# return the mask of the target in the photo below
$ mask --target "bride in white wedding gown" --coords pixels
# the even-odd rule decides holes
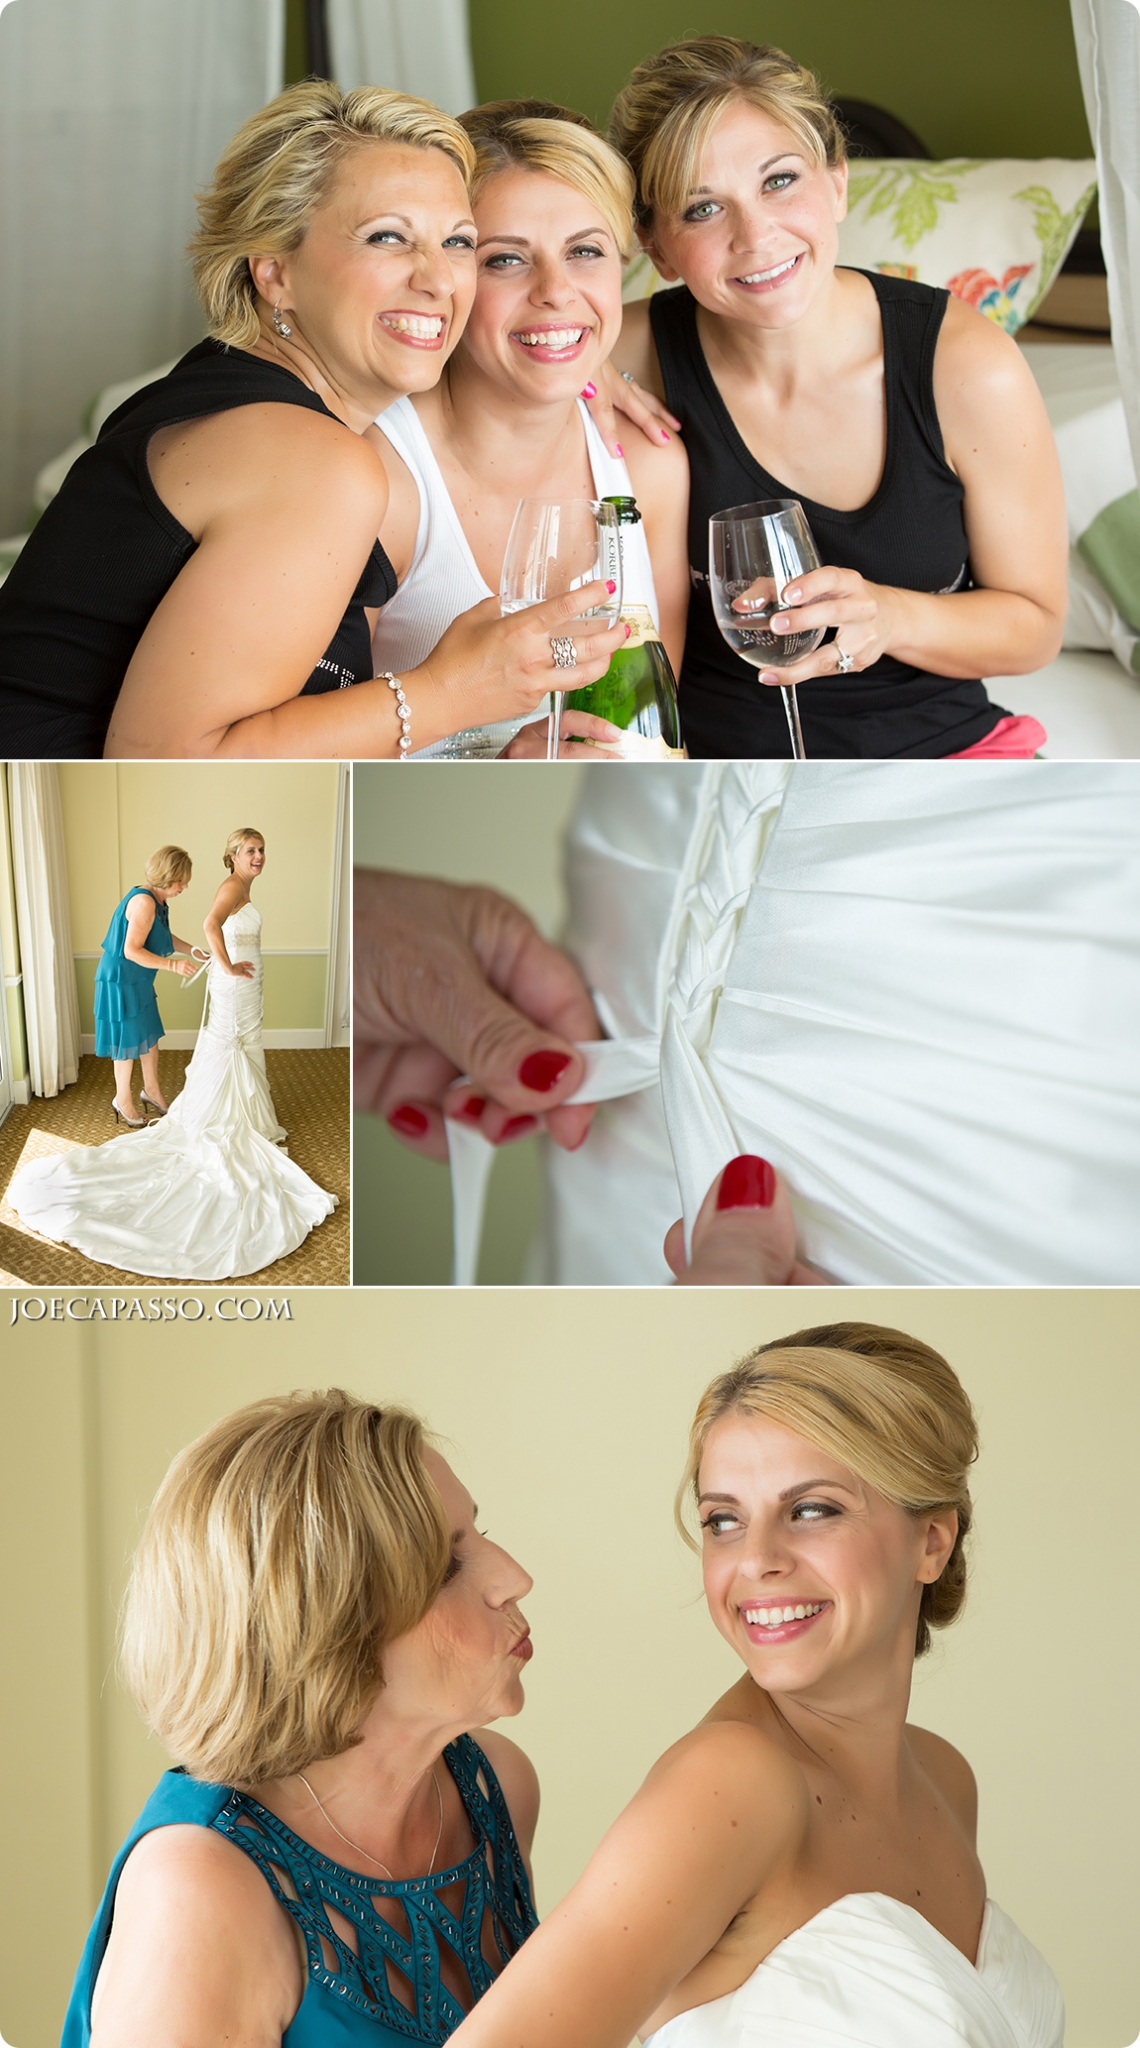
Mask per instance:
[[[1062,2048],[1065,2019],[1059,1986],[1042,1956],[987,1893],[975,1845],[977,1792],[969,1765],[945,1740],[906,1721],[913,1664],[963,1602],[975,1423],[966,1395],[945,1360],[917,1340],[881,1326],[848,1323],[799,1332],[764,1347],[712,1383],[696,1411],[681,1502],[699,1515],[706,1601],[714,1623],[745,1666],[744,1676],[656,1765],[564,1901],[552,1911],[451,2038],[456,2048],[624,2048],[635,2032],[659,2048]],[[612,1502],[616,1559],[637,1570],[637,1514],[621,1516],[621,1496]]]
[[[108,1143],[30,1162],[13,1178],[7,1197],[23,1222],[44,1236],[73,1246],[101,1264],[167,1280],[219,1281],[255,1273],[294,1250],[337,1205],[337,1198],[318,1187],[287,1155],[268,1084],[262,1040],[263,974],[260,913],[250,900],[250,888],[265,863],[262,836],[247,826],[229,837],[224,858],[231,877],[221,885],[205,927],[211,946],[204,1017],[182,1091],[159,1122]]]

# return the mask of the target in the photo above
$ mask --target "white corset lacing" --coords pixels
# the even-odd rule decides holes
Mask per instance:
[[[550,1284],[646,1284],[669,1279],[660,1248],[666,1228],[681,1213],[688,1238],[708,1186],[730,1158],[745,1150],[770,1158],[791,1187],[801,1256],[847,1284],[1134,1284],[1140,1276],[1140,772],[1128,765],[890,762],[763,763],[594,767],[570,837],[571,943],[610,1037],[581,1047],[587,1075],[573,1100],[604,1103],[578,1154],[546,1147],[547,1213],[534,1278]],[[490,1149],[479,1134],[449,1120],[458,1284],[473,1282]]]
[[[230,976],[212,959],[208,971],[206,1009],[182,1089],[161,1121],[98,1147],[84,1147],[32,1162],[13,1179],[8,1198],[25,1223],[50,1239],[71,1244],[97,1262],[144,1275],[183,1280],[221,1280],[257,1272],[294,1249],[336,1207],[336,1197],[319,1188],[281,1149],[286,1133],[278,1123],[266,1075],[262,1036],[263,984],[260,912],[248,902],[224,922],[223,935],[231,963],[252,963],[253,977]]]
[[[972,1964],[914,1908],[880,1893],[855,1893],[839,1899],[777,1945],[738,1990],[680,2014],[646,2038],[656,2048],[1063,2048],[1064,2011],[1060,1988],[1043,1957],[994,1901],[987,1902],[976,1964]]]

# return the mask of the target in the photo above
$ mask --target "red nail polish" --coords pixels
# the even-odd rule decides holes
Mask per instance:
[[[478,1121],[486,1107],[486,1099],[478,1096],[471,1096],[459,1108],[451,1113],[454,1117],[472,1121]]]
[[[592,399],[596,394],[596,386],[592,381],[588,381],[583,388],[581,395],[584,399]]]
[[[498,1144],[537,1129],[538,1125],[537,1120],[534,1116],[523,1114],[509,1119],[494,1142]]]
[[[616,582],[606,578],[606,587],[609,594],[614,594],[616,590]]]
[[[518,1070],[518,1079],[523,1086],[536,1092],[547,1092],[554,1087],[571,1063],[570,1055],[551,1049],[534,1051],[522,1061]]]
[[[399,1106],[388,1115],[387,1120],[391,1128],[402,1135],[410,1137],[421,1137],[426,1134],[429,1128],[429,1118],[423,1111],[409,1104]]]
[[[776,1173],[768,1161],[754,1155],[741,1155],[729,1162],[723,1173],[716,1203],[718,1211],[745,1208],[769,1208],[774,1201],[776,1190]]]

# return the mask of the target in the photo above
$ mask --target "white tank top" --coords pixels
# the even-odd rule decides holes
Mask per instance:
[[[413,561],[397,592],[381,612],[373,641],[374,673],[407,671],[425,660],[456,616],[493,594],[480,573],[419,416],[406,396],[377,418],[376,423],[403,460],[418,489],[420,511]],[[622,527],[623,603],[646,605],[656,624],[660,619],[644,527],[640,524]],[[410,758],[495,757],[527,720],[520,718],[462,731],[415,752]],[[634,495],[625,462],[609,454],[583,400],[579,402],[596,498]]]

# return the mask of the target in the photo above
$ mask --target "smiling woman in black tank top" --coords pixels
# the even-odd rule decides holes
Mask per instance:
[[[400,677],[402,696],[372,670],[368,608],[384,605],[397,585],[377,538],[389,497],[384,467],[362,437],[377,414],[402,396],[434,385],[469,313],[475,282],[475,234],[466,187],[475,152],[459,124],[424,101],[372,86],[344,96],[334,84],[312,79],[288,90],[247,122],[221,159],[193,248],[196,278],[212,336],[112,415],[32,534],[0,593],[0,728],[10,757],[396,757],[467,725],[534,713],[555,679],[551,640],[581,606],[581,592],[504,620],[486,604],[457,619],[424,664]],[[604,675],[625,628],[586,637],[578,630],[576,686]]]
[[[719,36],[678,43],[639,66],[615,104],[610,134],[637,174],[640,235],[663,278],[679,286],[627,311],[615,362],[667,402],[682,423],[690,461],[690,619],[680,690],[684,738],[694,758],[757,758],[789,751],[777,681],[796,681],[808,757],[937,757],[972,752],[1031,755],[1045,735],[1033,719],[1015,720],[989,700],[981,677],[1035,671],[1058,652],[1065,613],[1066,534],[1059,466],[1038,388],[1013,340],[959,301],[912,281],[836,268],[837,227],[847,205],[843,139],[812,75],[781,52]],[[830,629],[816,653],[782,671],[755,672],[728,649],[715,624],[707,581],[709,516],[732,505],[779,497],[800,498],[826,565],[791,588],[786,630]]]

